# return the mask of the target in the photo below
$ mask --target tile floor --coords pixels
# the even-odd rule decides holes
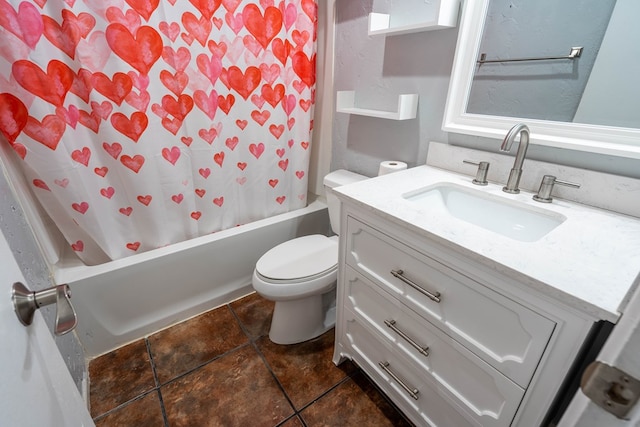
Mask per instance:
[[[274,304],[253,294],[130,344],[91,361],[89,369],[91,413],[98,427],[115,426],[196,426],[267,426],[299,427],[308,426],[411,426],[404,418],[369,381],[356,366],[347,361],[337,368],[332,362],[334,331],[330,331],[318,338],[304,343],[290,346],[275,345],[267,338]]]

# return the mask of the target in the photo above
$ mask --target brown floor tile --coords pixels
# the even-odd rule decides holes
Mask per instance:
[[[164,420],[160,401],[157,390],[141,398],[136,400],[96,421],[96,427],[160,427],[164,426]]]
[[[256,293],[253,293],[239,300],[232,302],[230,305],[240,320],[245,329],[252,338],[256,338],[268,335],[270,328],[273,311],[275,303],[265,299]]]
[[[241,329],[235,318],[227,306],[223,306],[208,312],[150,336],[148,339],[158,378],[162,385],[177,376],[197,367],[228,351],[248,342],[248,338]]]
[[[302,411],[301,416],[308,427],[318,427],[322,426],[331,427],[349,427],[374,426],[378,427],[393,426],[407,427],[411,426],[383,396],[376,389],[363,374],[359,373],[352,378],[341,384],[319,400]]]
[[[274,304],[254,293],[242,299],[152,335],[148,340],[161,387],[162,402],[157,391],[149,392],[156,386],[144,339],[91,361],[89,369],[91,385],[90,395],[91,411],[98,427],[123,426],[163,426],[162,401],[170,427],[191,426],[265,426],[269,427],[362,426],[411,426],[402,416],[349,360],[337,368],[332,362],[334,338],[334,330],[306,343],[284,346],[274,344],[267,338]],[[309,405],[297,416],[269,369],[275,374],[294,406],[299,409]],[[237,316],[245,331],[251,337],[269,365],[265,366],[263,358],[255,351],[233,313]],[[174,378],[193,369],[190,373],[172,382]],[[127,402],[127,404],[105,415],[109,411]]]
[[[155,383],[146,345],[143,339],[92,360],[89,365],[91,414],[95,417],[104,413],[154,388]]]
[[[274,426],[293,414],[293,410],[260,357],[250,344],[222,357],[161,388],[162,395],[169,424],[173,427],[190,426]]]
[[[304,425],[298,416],[296,416],[289,419],[285,422],[279,425],[281,426],[278,427],[305,427]]]
[[[316,339],[293,345],[278,345],[273,343],[266,337],[260,338],[256,343],[262,353],[292,402],[298,410],[337,384],[353,371],[353,366],[350,362],[346,362],[337,367],[332,362],[334,338],[334,330],[332,329]]]

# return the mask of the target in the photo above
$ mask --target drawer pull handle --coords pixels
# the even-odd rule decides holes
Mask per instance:
[[[441,303],[441,294],[438,292],[431,292],[424,289],[403,275],[403,270],[392,270],[391,273],[392,275],[407,284],[437,303]]]
[[[429,354],[429,347],[422,347],[411,338],[408,336],[401,330],[396,326],[396,320],[385,320],[384,322],[386,326],[393,330],[395,332],[423,355],[428,358]]]
[[[418,400],[419,398],[418,394],[419,390],[412,388],[407,385],[394,373],[390,370],[389,366],[389,362],[379,362],[379,366],[399,384],[414,400]]]

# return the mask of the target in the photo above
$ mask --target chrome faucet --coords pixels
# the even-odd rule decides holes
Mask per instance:
[[[520,123],[512,127],[507,134],[500,148],[501,151],[509,152],[514,141],[517,135],[520,134],[520,140],[513,167],[511,170],[506,186],[503,187],[503,191],[509,193],[516,194],[520,192],[518,187],[522,171],[522,167],[526,154],[529,143],[529,129],[526,124]]]

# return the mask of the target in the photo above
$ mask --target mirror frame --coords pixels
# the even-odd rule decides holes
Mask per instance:
[[[557,122],[523,118],[470,114],[465,112],[476,67],[476,62],[486,16],[490,0],[465,0],[461,20],[452,73],[447,99],[442,129],[447,132],[502,139],[513,125],[523,122],[527,124],[531,130],[530,143],[557,148],[631,158],[640,159],[640,129],[627,128],[566,122]]]

